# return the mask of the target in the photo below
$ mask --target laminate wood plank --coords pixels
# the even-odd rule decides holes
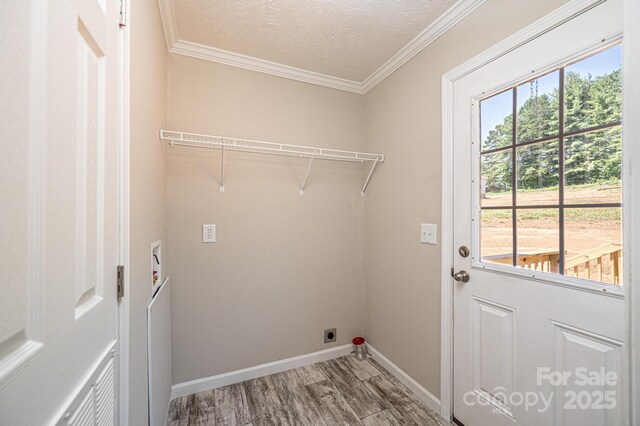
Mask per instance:
[[[215,389],[215,413],[216,425],[235,426],[243,426],[251,422],[246,394],[243,385],[239,383]]]
[[[368,360],[375,368],[381,372],[381,374],[388,378],[393,383],[399,386],[404,387],[404,385],[394,376],[387,370],[377,361],[373,358],[371,356]]]
[[[379,397],[364,385],[352,372],[346,361],[339,359],[334,359],[320,364],[327,376],[360,419],[383,410],[385,407]]]
[[[234,426],[237,425],[235,414],[234,402],[231,396],[231,385],[214,389],[215,401],[215,413],[216,425]]]
[[[362,423],[366,426],[399,426],[400,424],[398,420],[387,410],[383,410],[383,411],[373,414],[362,419]]]
[[[437,425],[442,426],[453,426],[449,421],[444,420],[438,412],[432,409],[428,406],[416,395],[409,389],[405,385],[400,384],[401,389],[407,394],[412,402],[420,407],[435,421]]]
[[[242,425],[246,425],[251,424],[251,418],[246,393],[243,384],[239,383],[232,385],[232,392],[235,398],[235,411],[236,417]]]
[[[318,364],[311,365],[300,367],[295,369],[296,372],[300,377],[305,386],[322,381],[327,380],[326,376]]]
[[[369,362],[377,369],[381,372],[381,374],[389,380],[392,384],[405,392],[414,403],[420,406],[429,413],[431,417],[437,421],[439,425],[446,426],[450,426],[451,423],[443,419],[440,414],[433,410],[429,407],[425,405],[423,401],[419,398],[409,389],[393,375],[374,359],[369,357]]]
[[[408,395],[403,384],[399,386],[391,381],[384,375],[380,375],[369,379],[364,382],[366,386],[383,400],[387,410],[402,424],[412,425],[439,426],[436,418],[432,417],[423,403],[416,401]]]
[[[415,404],[423,409],[435,423],[439,426],[452,426],[452,423],[447,421],[436,411],[432,409],[428,406],[410,390],[403,385],[401,387],[413,402]]]
[[[381,373],[374,365],[369,362],[369,359],[359,360],[353,355],[348,355],[339,359],[344,361],[351,367],[352,371],[357,378],[362,381],[381,374]]]
[[[191,406],[189,416],[189,425],[202,426],[215,426],[215,403],[214,390],[210,390],[195,394],[193,405]]]
[[[273,425],[290,425],[287,415],[284,410],[276,390],[273,384],[271,376],[267,376],[244,382],[243,383],[247,398],[250,413],[251,421],[254,426]]]
[[[170,403],[170,404],[167,416],[167,421],[169,422],[174,421],[179,419],[180,410],[180,406],[182,401],[181,397],[173,399]]]
[[[272,380],[288,419],[291,424],[298,425],[317,425],[321,426],[326,424],[318,409],[314,400],[297,373],[293,370],[283,372],[272,375]]]
[[[180,403],[178,411],[178,419],[168,424],[172,426],[188,426],[189,422],[191,408],[195,401],[195,394],[182,397]]]
[[[185,397],[180,397],[172,400],[170,403],[169,409],[167,417],[167,426],[179,426],[180,420],[184,413],[183,412],[187,401]],[[188,410],[187,412],[187,418],[188,416]]]
[[[422,409],[427,412],[430,417],[440,426],[451,426],[451,423],[443,419],[438,412],[432,409],[423,402],[420,398],[389,372],[385,369],[381,367],[382,369],[383,375],[389,379],[391,383],[407,395],[412,402],[414,404]]]
[[[307,386],[307,388],[319,409],[319,410],[327,425],[333,426],[340,425],[361,425],[362,423],[351,407],[329,379],[324,381],[315,383]]]

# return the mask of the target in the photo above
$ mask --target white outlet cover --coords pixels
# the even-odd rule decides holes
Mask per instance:
[[[437,224],[431,224],[421,223],[421,229],[420,242],[424,244],[429,244],[433,245],[437,244]]]
[[[215,243],[216,241],[216,225],[214,224],[206,224],[202,225],[202,242],[205,243]]]

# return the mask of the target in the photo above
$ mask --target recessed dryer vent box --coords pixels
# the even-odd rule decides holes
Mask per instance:
[[[160,240],[151,244],[151,278],[152,296],[153,296],[161,284],[163,280],[162,269],[162,244]]]

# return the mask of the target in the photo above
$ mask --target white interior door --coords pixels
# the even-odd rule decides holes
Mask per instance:
[[[454,242],[455,252],[454,272],[467,271],[469,280],[464,283],[464,272],[455,276],[454,287],[454,416],[465,425],[622,425],[622,348],[625,337],[622,270],[621,161],[620,96],[622,8],[619,0],[608,0],[454,82]],[[470,249],[467,258],[457,251],[463,245]]]
[[[116,411],[115,360],[117,333],[117,301],[116,297],[118,130],[117,116],[119,73],[119,0],[3,0],[0,4],[0,176],[0,342],[0,425],[83,424],[114,424]]]

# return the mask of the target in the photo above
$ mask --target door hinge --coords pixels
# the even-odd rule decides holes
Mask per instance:
[[[127,22],[126,9],[126,0],[120,0],[119,24],[121,28],[122,27],[126,26]]]
[[[117,268],[117,299],[119,300],[123,298],[124,296],[124,265],[118,265]]]

